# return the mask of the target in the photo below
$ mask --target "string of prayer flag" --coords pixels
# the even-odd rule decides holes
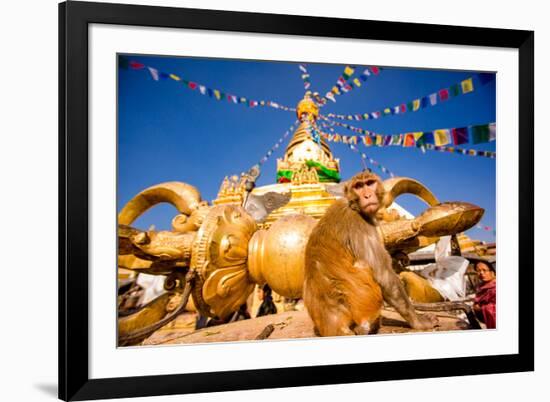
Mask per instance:
[[[258,107],[269,107],[285,111],[296,112],[295,108],[288,107],[277,102],[262,100],[254,100],[246,97],[228,93],[217,89],[207,87],[197,82],[188,80],[183,78],[178,75],[171,73],[162,72],[155,68],[133,60],[129,60],[124,57],[119,57],[119,66],[125,69],[142,70],[147,71],[153,80],[157,81],[169,79],[182,84],[187,88],[194,91],[197,90],[201,95],[209,97],[218,101],[227,101],[228,103],[245,105],[251,108]]]
[[[356,70],[356,66],[351,66],[347,65],[342,73],[338,78],[334,86],[325,94],[325,98],[333,102],[336,102],[336,96],[346,93],[354,89],[362,86],[362,82],[364,82],[372,75],[378,75],[380,72],[380,68],[375,66],[367,67],[365,68],[359,77],[352,79],[353,74]]]
[[[444,146],[450,144],[457,145],[461,145],[470,143],[474,145],[478,144],[491,142],[496,140],[496,123],[473,125],[464,127],[448,128],[425,132],[413,132],[390,135],[384,135],[344,123],[328,119],[328,118],[322,115],[319,117],[330,125],[335,125],[343,127],[351,131],[367,136],[376,138],[381,137],[381,145],[421,146],[424,144],[432,144],[438,146]]]
[[[310,80],[310,76],[305,65],[300,64],[299,67],[302,73],[301,77],[303,81],[304,85],[304,89],[307,90],[310,88],[311,84]]]
[[[300,123],[297,119],[289,128],[279,139],[267,152],[260,160],[258,164],[261,166],[262,165],[266,162],[269,158],[281,145],[284,141],[290,134],[294,132],[294,128]]]
[[[360,152],[357,146],[357,137],[351,136],[355,138],[354,140],[350,138],[344,138],[345,141],[341,141],[345,144],[354,152],[358,153],[360,155],[362,164],[364,170],[370,170],[367,165],[367,161],[373,166],[379,169],[384,173],[389,175],[391,178],[395,177],[395,174],[388,169],[387,168],[368,156],[364,153]],[[327,140],[331,141],[330,137],[339,136],[339,135],[335,133],[335,130],[331,127],[322,122],[322,126],[331,132],[333,134],[328,134],[321,131],[320,130],[320,134]],[[341,137],[347,137],[345,136],[340,136]]]
[[[458,83],[456,83],[447,88],[440,89],[439,91],[412,100],[408,102],[397,105],[385,107],[379,110],[371,112],[345,115],[331,113],[327,114],[328,117],[335,118],[342,120],[361,120],[376,119],[387,116],[404,114],[410,112],[416,112],[425,108],[435,106],[452,98],[469,93],[474,92],[475,88],[474,81],[477,81],[478,85],[482,86],[495,79],[495,74],[481,73],[474,76],[470,77]]]
[[[368,135],[358,136],[353,135],[329,134],[325,137],[328,141],[347,144],[355,144],[362,143],[367,147],[375,146],[382,147],[391,146],[414,147],[424,150],[429,150],[442,152],[455,153],[465,155],[483,157],[494,159],[496,158],[496,152],[480,150],[459,148],[452,146],[445,146],[449,143],[449,137],[456,129],[441,129],[428,132],[414,132],[390,135],[384,135],[368,132]],[[490,137],[495,138],[491,133],[495,133],[495,122],[491,124],[465,127],[459,130],[468,133],[468,130],[477,130],[482,132],[486,132],[485,126],[488,126]],[[333,128],[328,125],[332,122],[322,122],[323,127],[329,127],[331,132],[335,132]]]

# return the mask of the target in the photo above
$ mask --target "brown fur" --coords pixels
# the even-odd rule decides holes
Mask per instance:
[[[418,328],[427,327],[426,320],[420,320],[410,303],[399,279],[392,269],[391,258],[385,248],[374,217],[376,210],[370,214],[361,209],[358,194],[354,189],[357,182],[378,181],[375,190],[367,189],[370,202],[375,202],[374,195],[379,202],[383,196],[383,187],[378,176],[371,173],[362,172],[352,178],[345,188],[346,198],[335,202],[315,227],[306,246],[304,296],[304,302],[317,332],[322,336],[347,335],[373,333],[378,330],[381,310],[384,299],[394,306],[412,326]]]

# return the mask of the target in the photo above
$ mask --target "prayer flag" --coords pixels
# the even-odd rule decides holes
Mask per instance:
[[[489,126],[489,141],[495,141],[496,139],[496,123],[490,123]]]
[[[428,98],[426,97],[422,97],[420,101],[420,108],[422,108],[422,109],[426,107],[427,107],[428,103]]]
[[[209,97],[212,97],[214,95],[214,91],[212,89],[208,88],[207,89],[207,93]]]
[[[370,114],[367,113],[363,114],[363,118],[367,120],[368,118],[369,120],[369,115]]]
[[[159,74],[157,69],[151,67],[147,67],[150,73],[152,78],[156,81],[160,80],[159,79]]]
[[[415,111],[419,110],[420,106],[420,99],[417,99],[412,102],[413,104],[413,111]]]
[[[178,76],[174,74],[170,74],[170,78],[171,78],[176,81],[181,81],[181,78]]]
[[[386,146],[390,145],[390,144],[392,140],[392,136],[388,135],[384,136],[384,144],[382,145]]]
[[[415,139],[413,134],[409,133],[405,135],[403,146],[406,147],[411,147],[415,145]]]
[[[407,110],[409,111],[413,111],[413,106],[414,108],[413,102],[408,102],[407,105]]]
[[[393,114],[400,114],[400,106],[395,106],[393,109]]]
[[[452,97],[456,97],[456,96],[460,95],[460,85],[458,84],[453,84],[450,88],[450,94]]]
[[[334,95],[332,92],[327,92],[325,96],[327,98],[333,102],[336,102]]]
[[[469,138],[468,131],[467,127],[464,127],[460,128],[454,128],[452,129],[452,133],[453,141],[454,145],[459,145],[464,144],[469,142]]]
[[[304,65],[299,65],[299,68],[302,72],[307,73],[307,70]]]
[[[169,74],[162,72],[161,71],[159,75],[161,79],[165,79],[169,78]]]
[[[401,113],[405,113],[407,110],[407,106],[406,104],[402,104],[401,103],[400,108]]]
[[[424,145],[433,145],[434,143],[434,133],[432,132],[424,132],[421,138],[417,140],[417,147],[419,144]]]
[[[376,135],[376,145],[378,146],[382,146],[383,144],[383,139],[381,135]]]
[[[350,67],[351,66],[346,66],[343,73],[343,76],[346,80],[349,79],[354,72],[355,71],[354,68]]]
[[[221,98],[221,96],[220,91],[216,90],[214,90],[214,94],[217,100],[220,100]]]
[[[200,85],[199,88],[200,93],[203,95],[205,95],[206,91],[206,87],[202,85]]]
[[[437,93],[434,93],[429,95],[430,105],[433,106],[437,104]]]
[[[197,84],[193,82],[189,82],[188,85],[189,88],[193,90],[195,90],[197,88]]]
[[[373,66],[372,65],[371,70],[375,75],[378,75],[380,71],[378,67]]]
[[[363,142],[365,146],[371,146],[373,143],[373,141],[371,137],[367,136],[363,136]]]
[[[490,137],[490,133],[489,126],[487,125],[477,125],[471,127],[472,141],[473,144],[477,144],[482,143],[489,142]]]
[[[353,81],[353,82],[357,87],[361,87],[361,83],[359,79],[357,78],[356,77]]]
[[[128,65],[133,69],[137,70],[142,69],[146,66],[145,65],[141,63],[134,61],[130,61]]]
[[[450,143],[450,134],[448,129],[441,129],[439,130],[435,130],[434,133],[434,137],[435,145],[438,146],[442,146],[446,145]]]
[[[439,97],[441,101],[445,101],[449,99],[449,90],[447,89],[442,89],[437,93],[439,93]]]
[[[462,93],[465,94],[474,91],[474,88],[472,78],[468,78],[468,79],[462,81],[461,84]]]
[[[383,112],[384,115],[387,116],[385,115],[389,115],[391,114],[391,110],[389,108],[385,108]]]

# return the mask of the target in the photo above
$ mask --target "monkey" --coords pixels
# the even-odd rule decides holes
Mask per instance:
[[[391,257],[385,248],[381,234],[377,226],[376,214],[381,207],[384,191],[380,178],[373,173],[364,171],[357,174],[345,183],[344,190],[345,197],[334,202],[313,229],[306,246],[305,259],[304,304],[314,324],[315,334],[322,336],[355,335],[364,335],[377,333],[380,327],[381,311],[385,299],[414,329],[426,330],[433,328],[437,323],[437,318],[432,314],[417,315],[397,274],[393,271]]]

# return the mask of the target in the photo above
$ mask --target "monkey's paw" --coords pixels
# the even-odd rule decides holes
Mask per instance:
[[[433,327],[439,326],[439,321],[436,315],[430,313],[426,313],[428,314],[418,315],[418,317],[417,322],[413,325],[411,326],[415,329],[422,330],[427,330],[435,328]]]

